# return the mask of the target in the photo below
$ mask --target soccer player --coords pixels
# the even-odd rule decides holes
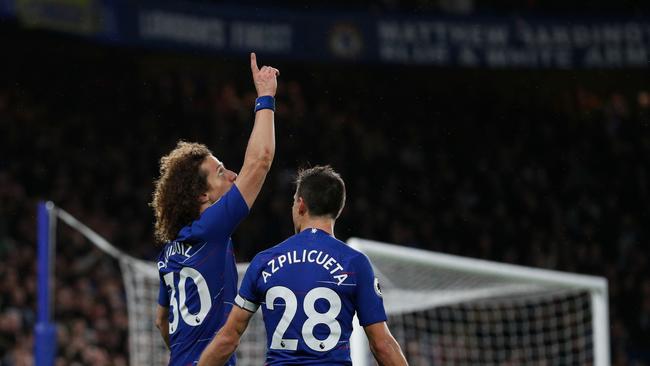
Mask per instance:
[[[380,365],[406,365],[406,361],[398,344],[389,331],[379,285],[368,258],[334,237],[334,225],[345,203],[345,186],[340,176],[330,166],[318,166],[299,172],[292,210],[293,220],[296,234],[279,244],[256,255],[246,272],[232,311],[226,323],[204,352],[199,361],[200,366],[223,365],[234,351],[254,312],[261,306],[267,334],[267,351],[265,365],[351,365],[349,343],[355,311],[368,337],[371,350]]]
[[[274,99],[279,71],[272,67],[264,66],[259,70],[255,54],[251,52],[250,59],[252,76],[258,96],[255,106],[255,121],[248,143],[242,167],[239,175],[228,169],[203,144],[179,142],[175,149],[160,159],[160,176],[156,182],[152,205],[155,217],[155,233],[157,241],[165,243],[158,260],[160,283],[156,323],[165,342],[171,351],[170,366],[196,365],[202,351],[225,321],[230,311],[236,293],[237,273],[230,234],[248,213],[260,190],[271,165],[275,150],[274,123]],[[228,364],[235,365],[234,356]]]

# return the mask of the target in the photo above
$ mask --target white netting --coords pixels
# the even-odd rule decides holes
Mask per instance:
[[[508,299],[490,300],[447,306],[410,313],[394,313],[389,316],[390,328],[402,346],[410,365],[593,365],[594,354],[589,297],[587,293],[550,293],[542,297],[514,300]]]
[[[129,317],[130,365],[167,365],[169,354],[157,328],[154,324],[159,284],[159,277],[154,263],[138,260],[128,256],[123,256],[120,261],[127,295]],[[258,311],[252,318],[247,332],[243,337],[237,351],[238,365],[244,366],[263,365],[265,358],[266,337],[261,315]],[[242,279],[248,264],[243,263],[238,264],[239,280]]]
[[[154,262],[143,261],[132,257],[120,251],[99,235],[62,209],[56,209],[57,217],[84,236],[93,244],[107,254],[114,258],[119,262],[126,294],[129,331],[129,365],[152,365],[159,366],[168,364],[169,353],[155,324],[155,320],[159,285],[159,278],[157,268]],[[260,311],[251,320],[248,331],[243,337],[237,352],[238,365],[244,366],[263,365],[265,358],[266,337]],[[248,264],[238,264],[239,279],[242,279]]]
[[[158,366],[167,365],[169,360],[169,353],[155,324],[159,284],[159,279],[156,267],[153,262],[145,262],[125,255],[120,258],[120,262],[126,294],[129,324],[129,356],[131,365],[154,365]]]
[[[349,243],[369,256],[382,285],[386,309],[389,315],[389,327],[397,339],[411,365],[590,365],[603,366],[609,364],[609,345],[607,319],[607,286],[603,279],[480,261],[383,244],[352,238]],[[154,322],[159,284],[155,263],[138,260],[123,253],[60,208],[57,216],[82,234],[98,247],[119,261],[127,297],[130,365],[167,365],[168,353]],[[238,366],[264,365],[266,338],[261,313],[257,311],[237,350]],[[373,362],[367,346],[352,343],[355,366],[362,366]],[[238,264],[239,279],[243,277],[247,264]]]
[[[595,319],[594,309],[600,309],[593,303],[600,298],[592,295],[597,292],[606,298],[606,285],[602,279],[467,259],[356,239],[349,242],[369,256],[382,285],[385,306],[389,316],[388,323],[411,365],[607,365],[609,361],[601,351],[597,362],[598,349],[595,339],[599,340],[602,347],[608,347],[606,334],[595,335],[595,328],[600,332],[607,328],[607,319]],[[367,353],[365,357],[372,364],[371,354]]]

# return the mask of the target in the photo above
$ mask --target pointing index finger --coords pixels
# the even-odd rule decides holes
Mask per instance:
[[[253,51],[250,55],[251,69],[254,73],[260,72],[257,64],[256,55]]]

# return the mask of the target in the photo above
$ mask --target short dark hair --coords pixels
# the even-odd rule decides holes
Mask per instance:
[[[311,216],[329,216],[334,219],[338,218],[344,206],[346,197],[345,184],[340,175],[329,165],[317,166],[299,171],[296,180],[297,192],[297,196],[303,198]]]

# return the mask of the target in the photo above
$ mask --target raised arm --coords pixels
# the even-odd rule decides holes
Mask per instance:
[[[399,345],[390,332],[385,322],[378,322],[364,327],[364,329],[368,338],[370,348],[377,362],[381,366],[398,366],[407,365],[407,362],[403,354]]]
[[[215,337],[206,348],[201,355],[198,366],[220,366],[224,365],[235,351],[239,343],[241,336],[246,329],[251,318],[254,313],[242,309],[237,306],[233,306],[225,325],[220,329]]]
[[[272,162],[275,151],[274,122],[274,110],[266,108],[257,110],[253,129],[249,139],[242,168],[236,180],[235,184],[241,193],[249,208],[252,206],[261,189]],[[264,66],[259,70],[257,63],[256,54],[250,53],[251,70],[258,97],[256,103],[263,106],[275,102],[266,98],[259,97],[274,97],[276,93],[278,70],[272,67]]]

